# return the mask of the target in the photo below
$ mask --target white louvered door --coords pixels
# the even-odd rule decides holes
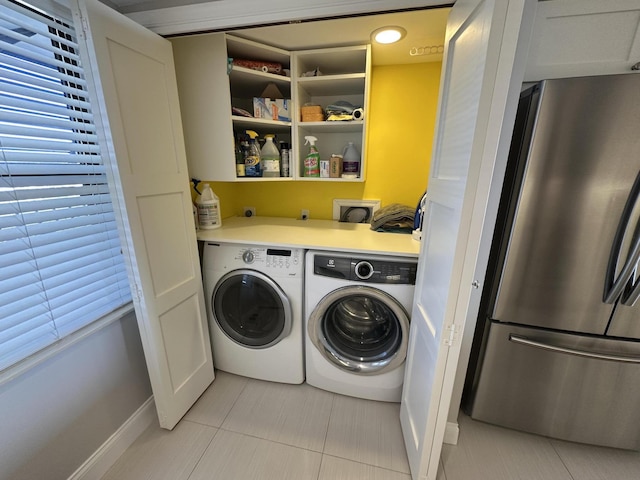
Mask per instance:
[[[481,290],[472,287],[493,171],[501,140],[506,109],[512,109],[511,122],[514,116],[521,79],[512,78],[516,47],[527,0],[460,0],[455,3],[448,20],[435,142],[424,217],[422,239],[400,416],[405,443],[413,479],[436,480],[438,466],[459,355],[462,332],[467,315],[477,308]]]

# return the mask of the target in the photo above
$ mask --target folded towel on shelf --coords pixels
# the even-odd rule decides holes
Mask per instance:
[[[336,114],[343,114],[352,115],[354,110],[361,107],[352,104],[346,101],[339,100],[334,103],[327,106],[326,109],[327,113]]]
[[[395,203],[380,208],[374,212],[371,222],[371,229],[376,231],[402,233],[411,233],[414,225],[415,209],[406,205]]]

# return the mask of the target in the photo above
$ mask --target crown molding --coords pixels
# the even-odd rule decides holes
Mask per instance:
[[[307,0],[271,0],[267,3],[263,0],[218,0],[208,2],[176,7],[165,8],[129,13],[126,16],[156,33],[165,36],[218,30],[250,26],[258,26],[268,24],[339,16],[343,16],[447,5],[446,2],[435,0],[395,0],[391,8],[389,0],[326,0],[322,2]]]

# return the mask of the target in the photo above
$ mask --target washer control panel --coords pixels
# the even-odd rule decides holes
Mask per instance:
[[[271,275],[293,277],[303,274],[303,249],[275,248],[250,245],[218,244],[210,242],[205,245],[205,256],[207,260],[207,268],[226,270],[233,270],[241,268],[249,268],[258,270]]]
[[[414,285],[417,271],[417,260],[401,259],[357,258],[339,255],[316,255],[314,257],[314,274],[322,276],[369,283]]]
[[[243,261],[247,264],[250,264],[254,262],[255,258],[255,254],[250,250],[246,250],[242,255],[242,257]]]
[[[374,267],[370,262],[366,261],[360,261],[355,264],[354,268],[354,272],[357,278],[362,280],[366,280],[370,278],[374,275]]]
[[[302,261],[300,251],[296,250],[266,248],[266,266],[278,269],[288,269],[291,267],[297,267]]]

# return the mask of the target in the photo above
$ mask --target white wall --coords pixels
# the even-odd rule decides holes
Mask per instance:
[[[0,479],[41,479],[51,480],[66,479],[81,465],[152,395],[134,312],[114,322],[69,347],[50,359],[0,387]]]

